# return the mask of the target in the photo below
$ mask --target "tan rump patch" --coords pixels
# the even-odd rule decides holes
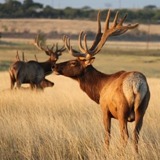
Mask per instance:
[[[147,91],[147,83],[144,77],[141,73],[137,72],[131,72],[133,73],[129,74],[123,82],[123,91],[129,105],[131,108],[133,105],[133,104],[138,102],[140,104],[144,97]]]

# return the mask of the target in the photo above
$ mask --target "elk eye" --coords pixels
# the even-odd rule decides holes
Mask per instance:
[[[73,61],[69,64],[72,66],[76,66],[76,61]]]

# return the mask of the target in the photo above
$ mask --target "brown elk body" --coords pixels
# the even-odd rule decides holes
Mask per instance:
[[[106,136],[105,141],[108,149],[109,143],[111,124],[111,118],[118,119],[120,128],[122,144],[126,146],[129,135],[128,136],[127,122],[135,121],[135,127],[133,133],[133,138],[135,151],[138,153],[138,143],[139,133],[141,129],[144,115],[148,105],[150,97],[150,93],[148,84],[145,77],[142,73],[135,71],[128,72],[124,71],[120,71],[112,74],[105,74],[95,69],[92,65],[94,59],[93,55],[99,52],[109,36],[119,35],[125,32],[129,29],[135,28],[138,24],[122,26],[123,21],[125,20],[126,16],[118,22],[117,21],[118,15],[118,11],[115,17],[114,21],[111,27],[109,27],[110,10],[108,13],[106,20],[106,26],[103,33],[101,33],[99,14],[98,15],[98,32],[92,47],[88,49],[86,41],[86,34],[84,37],[85,45],[83,48],[81,41],[82,32],[79,36],[79,47],[81,52],[72,49],[70,45],[70,39],[64,36],[64,42],[67,49],[73,56],[77,57],[76,59],[56,64],[52,67],[55,74],[63,75],[71,78],[79,82],[80,87],[90,98],[101,106],[103,114],[103,120],[106,132]]]
[[[22,83],[30,83],[32,87],[35,86],[39,89],[43,89],[43,86],[39,84],[43,81],[46,81],[42,83],[44,84],[45,82],[48,83],[50,82],[47,80],[45,80],[45,76],[50,74],[52,73],[51,66],[52,65],[56,62],[58,58],[65,49],[63,46],[61,49],[58,49],[57,43],[56,45],[56,49],[57,50],[53,51],[54,45],[50,50],[47,46],[47,50],[43,49],[38,41],[38,36],[37,36],[34,43],[38,49],[45,51],[46,54],[51,57],[47,61],[43,62],[31,61],[26,62],[17,60],[17,61],[12,64],[9,69],[10,78],[11,82],[11,89],[13,89],[16,81],[17,85],[17,88],[20,88]]]
[[[40,83],[41,88],[52,87],[53,87],[54,83],[46,79],[43,79]],[[18,61],[25,62],[25,59],[23,51],[22,53],[22,61],[19,56],[18,52],[17,50],[16,59]],[[30,89],[33,89],[36,88],[35,84],[31,83],[30,84]],[[10,79],[12,79],[11,82],[12,84],[13,79],[15,82],[15,77],[14,76]],[[38,63],[38,60],[35,54],[35,59]],[[25,89],[29,89],[28,87],[24,87],[26,88],[22,88]],[[39,73],[38,71],[37,75]],[[24,81],[23,83],[25,83]],[[27,83],[29,83],[28,81]],[[27,63],[27,60],[26,61]]]

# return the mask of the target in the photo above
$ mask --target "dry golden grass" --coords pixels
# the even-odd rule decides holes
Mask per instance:
[[[57,31],[59,33],[66,33],[79,34],[80,31],[90,31],[94,32],[97,31],[97,23],[96,21],[82,20],[71,20],[53,19],[0,19],[0,32],[4,32],[6,27],[8,31],[21,32],[28,31],[32,33],[36,33],[39,31],[43,31],[44,33],[48,33],[53,31]],[[141,31],[146,31],[148,34],[148,30],[150,34],[160,34],[160,29],[159,31],[160,25],[155,25],[151,24],[149,27],[149,25],[139,24],[138,29]],[[104,23],[103,21],[102,24],[102,28],[103,30]]]
[[[119,159],[125,160],[128,159],[140,159],[148,160],[152,159],[156,160],[160,159],[160,133],[159,135],[160,127],[159,123],[160,119],[159,99],[160,91],[160,79],[148,79],[151,92],[151,98],[150,103],[144,118],[144,122],[140,136],[139,148],[141,156],[135,157],[131,140],[129,140],[127,147],[123,150],[119,142],[119,135],[120,137],[118,122],[115,120],[112,121],[112,134],[110,149],[108,154],[105,149],[104,139],[105,133],[102,121],[101,107],[88,98],[86,94],[82,92],[76,82],[68,78],[52,75],[47,78],[55,82],[55,86],[52,88],[48,88],[43,92],[38,93],[27,91],[1,91],[9,87],[9,76],[7,72],[1,72],[0,77],[1,81],[0,86],[0,159],[4,160],[13,159],[19,160],[22,159],[28,159],[26,160],[37,159],[46,160],[50,159],[55,160],[77,160],[86,159],[90,160]],[[129,126],[129,132],[133,131],[134,123],[130,123]]]
[[[31,33],[37,33],[41,31],[45,34],[55,31],[58,33],[68,34],[72,33],[73,34],[78,34],[82,31],[89,32],[87,31],[96,32],[97,30],[97,23],[96,21],[82,20],[75,20],[55,19],[0,19],[0,32],[3,32],[2,33],[7,31],[12,32],[25,32],[27,31]],[[146,38],[146,42],[131,42],[115,41],[117,42],[109,41],[107,43],[107,47],[119,49],[119,48],[138,49],[160,49],[160,45],[159,42],[147,42],[147,36]],[[159,31],[160,25],[157,24],[155,25],[152,24],[150,25],[139,24],[138,28],[140,31],[144,31],[150,34],[155,34],[160,35],[160,29]],[[29,44],[34,40],[30,39],[23,39],[3,38],[2,36],[2,41],[13,42],[15,43],[20,42],[24,42],[28,44]],[[54,39],[54,37],[51,39],[47,39],[47,44],[51,44],[56,43],[62,44],[62,40],[60,39]],[[73,40],[71,41],[72,45],[77,45],[77,40]],[[106,22],[101,22],[102,26],[102,30],[103,30],[104,24]]]

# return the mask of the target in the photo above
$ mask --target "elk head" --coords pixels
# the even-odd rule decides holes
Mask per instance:
[[[58,47],[58,43],[52,45],[52,47],[50,48],[47,46],[45,50],[42,46],[42,42],[40,40],[39,42],[39,38],[38,34],[35,38],[34,42],[32,44],[36,46],[39,50],[43,51],[47,54],[46,55],[50,56],[49,60],[47,61],[50,61],[51,64],[54,64],[58,59],[60,55],[61,57],[62,52],[65,51],[65,47],[63,45],[59,50]],[[54,49],[55,47],[55,51]]]

